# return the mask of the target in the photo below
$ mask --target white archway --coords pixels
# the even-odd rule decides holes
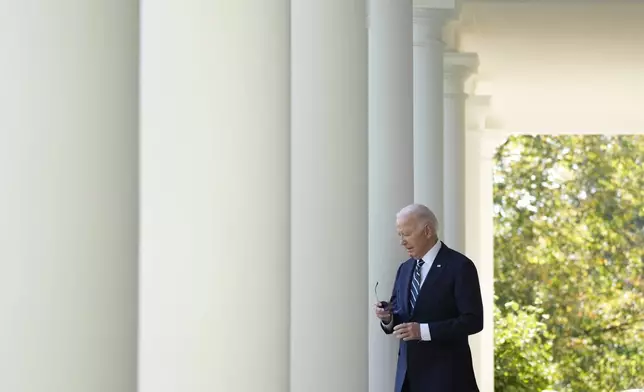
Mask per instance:
[[[511,135],[528,135],[600,134],[611,135],[644,134],[644,114],[636,105],[644,99],[644,27],[640,22],[644,17],[644,4],[626,0],[606,2],[592,1],[547,1],[469,0],[462,5],[458,29],[458,51],[476,53],[480,60],[479,72],[468,85],[468,98],[466,129],[466,253],[477,261],[486,311],[484,331],[472,338],[473,357],[481,391],[493,391],[494,377],[494,332],[493,305],[494,301],[493,194],[493,157],[497,147]]]

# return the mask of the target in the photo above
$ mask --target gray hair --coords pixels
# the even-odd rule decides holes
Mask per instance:
[[[420,204],[412,204],[407,206],[402,209],[397,213],[396,218],[399,219],[407,217],[412,216],[422,225],[428,225],[436,234],[439,228],[439,224],[438,220],[436,216],[429,208],[424,205]]]

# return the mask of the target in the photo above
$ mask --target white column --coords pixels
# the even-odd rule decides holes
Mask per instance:
[[[397,267],[406,257],[395,231],[395,214],[402,207],[413,202],[413,60],[412,37],[412,6],[410,1],[370,0],[369,56],[369,297],[369,392],[390,392],[394,389],[398,340],[384,334],[370,307],[376,300],[373,290],[377,281],[380,300],[389,300]]]
[[[2,59],[0,66],[0,161],[0,319],[0,390],[22,392],[60,391],[71,392],[136,392],[137,266],[137,79],[138,1],[99,0],[91,2],[69,0],[63,5],[46,1],[4,2],[0,15]]]
[[[415,201],[426,205],[435,212],[440,222],[443,222],[443,194],[442,190],[443,178],[443,91],[443,62],[444,44],[442,40],[442,29],[451,14],[450,10],[419,7],[415,7],[413,11],[413,66],[414,84],[414,197]]]
[[[368,202],[367,79],[367,32],[364,0],[300,0],[291,3],[291,87],[292,95],[291,124],[291,259],[290,392],[368,391],[368,322],[372,321],[368,312]]]
[[[493,179],[494,155],[503,137],[494,137],[488,140],[484,136],[481,159],[479,168],[480,184],[480,200],[481,206],[480,213],[481,257],[478,267],[485,312],[484,317],[485,328],[480,334],[479,352],[478,356],[479,362],[479,376],[481,392],[494,392],[494,317],[493,313],[494,299],[494,244]]]
[[[142,4],[141,210],[141,259],[140,392],[214,391],[279,392],[289,391],[289,145],[289,0],[210,1],[172,0]]]
[[[493,221],[493,180],[492,176],[494,151],[504,137],[485,131],[485,120],[490,102],[490,96],[470,96],[467,102],[467,106],[466,171],[466,253],[476,264],[480,280],[484,310],[484,330],[470,339],[475,370],[480,392],[494,392],[494,266],[493,237],[494,230]]]
[[[478,67],[478,55],[471,53],[446,52],[444,60],[444,150],[444,169],[443,194],[444,198],[443,225],[443,238],[449,246],[460,252],[465,252],[465,232],[466,228],[465,211],[466,202],[465,181],[465,163],[466,157],[465,128],[466,116],[465,103],[467,96],[464,90],[465,81]]]

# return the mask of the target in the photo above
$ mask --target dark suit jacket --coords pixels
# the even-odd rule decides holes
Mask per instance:
[[[400,341],[395,388],[395,392],[400,392],[406,377],[412,392],[467,392],[478,391],[473,369],[468,337],[483,330],[483,307],[477,271],[472,261],[460,253],[448,248],[445,244],[441,242],[441,248],[434,261],[421,288],[413,313],[411,313],[409,303],[410,287],[416,260],[410,259],[400,265],[397,273],[392,296],[390,300],[393,312],[394,326],[406,322],[428,323],[431,341]],[[392,332],[383,327],[386,333]]]

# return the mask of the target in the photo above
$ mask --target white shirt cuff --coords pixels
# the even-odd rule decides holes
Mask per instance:
[[[430,341],[431,339],[431,337],[428,324],[420,324],[420,328],[421,340],[426,341]]]
[[[392,315],[390,322],[386,324],[385,323],[381,321],[381,324],[384,328],[388,330],[392,330],[394,321],[393,322],[393,317]]]

